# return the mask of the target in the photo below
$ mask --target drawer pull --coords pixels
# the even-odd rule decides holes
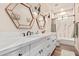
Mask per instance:
[[[40,55],[43,51],[43,50],[42,48],[39,52]]]
[[[51,41],[54,42],[54,40]]]
[[[18,54],[18,56],[22,56],[22,54]]]

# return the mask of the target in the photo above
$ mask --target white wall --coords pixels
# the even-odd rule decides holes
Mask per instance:
[[[9,4],[1,3],[0,6],[0,32],[17,32],[21,31],[19,32],[23,31],[23,32],[27,31],[27,29],[23,30],[20,30],[15,27],[11,20],[8,16],[5,11],[5,7]],[[50,32],[50,31],[51,25],[50,27],[51,23],[50,24],[51,20],[50,19],[46,19],[47,23],[46,24],[46,32]],[[33,25],[33,28],[29,30],[34,31],[38,31],[36,30],[40,31],[38,27],[37,26],[36,20]],[[49,7],[48,9],[50,10]],[[42,5],[43,5],[43,4],[42,3]],[[47,7],[46,8],[47,10]]]
[[[18,31],[15,27],[14,25],[8,16],[5,11],[5,7],[9,4],[0,4],[0,32],[4,32],[9,31],[9,32],[14,31]]]
[[[0,45],[2,45],[3,46],[5,44],[15,42],[18,39],[15,39],[15,38],[18,38],[19,36],[24,36],[21,34],[21,32],[25,32],[26,33],[29,30],[34,33],[38,31],[40,34],[41,30],[39,30],[38,26],[37,26],[36,20],[34,19],[34,23],[33,23],[33,26],[32,29],[21,29],[21,30],[18,29],[14,26],[14,24],[12,23],[11,19],[8,17],[7,13],[5,12],[5,8],[8,4],[3,3],[2,4],[0,3]],[[50,29],[51,27],[50,25],[51,25],[51,20],[50,19],[46,18],[46,27],[45,27],[46,32],[50,32],[52,30]],[[48,8],[49,10],[51,9]],[[46,7],[47,8],[47,7]],[[13,39],[14,38],[14,39]]]

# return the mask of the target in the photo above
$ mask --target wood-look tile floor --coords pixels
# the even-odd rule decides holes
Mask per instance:
[[[61,51],[64,50],[70,51],[74,53],[75,56],[77,56],[77,53],[75,53],[75,49],[74,46],[70,46],[62,44],[59,45],[61,46],[56,47],[56,48],[52,54],[52,56],[61,56]]]

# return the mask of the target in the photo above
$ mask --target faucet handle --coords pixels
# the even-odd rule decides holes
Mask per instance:
[[[24,37],[25,35],[26,37],[25,33],[22,33]]]
[[[31,35],[33,35],[33,32],[31,32]]]

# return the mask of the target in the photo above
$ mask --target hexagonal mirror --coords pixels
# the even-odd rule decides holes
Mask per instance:
[[[45,15],[41,15],[41,13],[36,20],[37,22],[37,26],[38,24],[39,29],[44,29],[46,24]]]
[[[29,5],[28,4],[20,3],[11,3],[13,4],[9,4],[5,9],[8,15],[16,27],[16,28],[21,29],[28,29],[32,28],[33,18],[33,16]]]
[[[42,4],[36,3],[31,3],[30,6],[31,4],[31,8],[32,12],[38,13],[37,14],[36,21],[39,29],[44,29],[46,24],[46,18],[45,20],[46,16],[48,16],[46,12],[44,14],[43,12],[45,11],[42,11],[43,9],[44,8],[40,5]],[[42,9],[40,8],[42,7]]]

